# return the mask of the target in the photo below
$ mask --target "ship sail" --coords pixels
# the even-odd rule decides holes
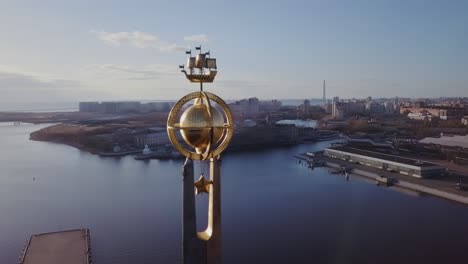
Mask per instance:
[[[205,63],[205,61],[206,55],[201,53],[202,54],[197,54],[195,62],[195,67],[198,68],[206,68]]]
[[[195,63],[196,59],[195,57],[189,57],[187,63],[187,67],[189,68],[193,68],[195,67]]]
[[[206,61],[206,68],[213,69],[217,69],[216,63],[216,59],[212,58],[207,58]]]

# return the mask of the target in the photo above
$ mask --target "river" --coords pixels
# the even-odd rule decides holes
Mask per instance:
[[[353,177],[348,182],[341,176],[331,174],[324,167],[312,170],[298,164],[292,156],[299,153],[323,148],[327,142],[272,150],[227,154],[222,158],[223,250],[225,264],[246,263],[464,263],[468,257],[468,207],[434,197],[409,195],[392,189],[377,186]],[[45,126],[25,124],[14,126],[10,123],[2,123],[0,130],[0,263],[15,263],[26,241],[31,234],[83,227],[90,227],[93,259],[95,264],[152,263],[181,263],[181,161],[135,161],[131,156],[119,159],[98,157],[65,145],[29,141],[29,133]],[[206,207],[206,194],[197,203],[202,208]],[[206,217],[200,213],[200,230]]]

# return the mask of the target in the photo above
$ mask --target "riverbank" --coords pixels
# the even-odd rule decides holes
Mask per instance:
[[[30,134],[30,139],[36,141],[50,142],[67,145],[96,155],[101,155],[110,157],[115,156],[123,156],[142,152],[143,147],[136,149],[136,146],[132,145],[135,134],[126,135],[114,136],[111,135],[117,130],[131,129],[136,130],[144,130],[145,124],[131,124],[133,125],[120,124],[89,126],[74,124],[57,124],[35,131]],[[227,149],[226,152],[235,152],[252,151],[276,148],[289,147],[302,143],[297,141],[293,142],[276,142],[272,140],[260,142],[251,142],[247,140],[234,140]],[[125,142],[118,144],[124,148],[117,152],[113,152],[112,146],[113,142],[120,142]],[[236,135],[238,139],[241,135]]]
[[[57,143],[68,145],[93,154],[114,152],[114,144],[118,143],[121,152],[134,152],[141,149],[134,146],[135,142],[135,135],[147,133],[152,127],[165,124],[167,116],[163,113],[156,113],[132,115],[133,114],[123,115],[103,115],[92,113],[81,117],[76,116],[76,119],[68,119],[58,124],[52,125],[33,132],[29,135],[31,140]],[[55,118],[50,120],[58,121]]]
[[[95,154],[106,153],[102,156],[123,156],[129,154],[134,154],[142,151],[146,145],[155,148],[164,147],[170,144],[163,121],[166,117],[161,114],[157,116],[153,114],[153,118],[129,117],[114,119],[94,119],[76,122],[56,124],[31,133],[30,138],[32,140],[58,143],[67,145]],[[325,141],[339,137],[337,132],[315,130],[310,128],[298,128],[291,125],[289,126],[279,125],[280,126],[262,127],[238,127],[226,152],[235,152],[277,148],[294,146],[303,143]],[[300,133],[304,134],[301,136],[297,135]]]
[[[71,122],[76,121],[93,118],[103,117],[108,115],[92,113],[74,112],[0,112],[0,122],[13,122],[17,123],[20,122],[37,124],[46,123],[50,123]]]
[[[52,125],[33,132],[30,135],[30,140],[38,141],[49,142],[67,145],[82,150],[86,151],[92,154],[97,154],[102,151],[99,146],[100,142],[96,140],[92,140],[92,136],[95,135],[108,132],[102,127],[89,127],[85,126],[75,125],[55,124],[57,125]]]

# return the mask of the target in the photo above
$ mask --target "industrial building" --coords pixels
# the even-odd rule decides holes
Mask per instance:
[[[463,149],[468,149],[468,136],[466,135],[463,136],[459,135],[453,135],[451,136],[442,136],[438,138],[430,137],[425,138],[419,141],[420,143],[427,144],[438,145],[444,147],[451,147]]]
[[[344,160],[353,163],[360,164],[375,168],[389,171],[419,178],[422,178],[440,175],[445,172],[446,168],[439,164],[421,161],[388,154],[344,146],[337,146],[339,147],[326,148],[324,151],[324,155],[332,158]]]
[[[409,107],[404,107],[400,108],[400,114],[407,115],[411,113],[415,116],[420,115],[424,116],[428,115],[439,118],[445,120],[456,118],[461,118],[468,113],[465,107],[442,106],[430,105],[426,106],[424,105]]]
[[[391,115],[395,114],[399,111],[399,107],[397,101],[375,101],[370,97],[365,100],[358,100],[354,99],[348,100],[341,100],[337,97],[334,97],[331,107],[331,114],[334,119],[341,119],[355,115],[369,115],[373,116],[378,115]]]
[[[167,112],[172,108],[172,103],[168,102],[154,102],[144,103],[133,101],[126,102],[79,102],[79,111],[82,112],[107,113],[112,114],[139,113],[162,112]]]
[[[441,158],[448,160],[461,165],[468,165],[468,135],[442,135],[438,138],[432,137],[426,137],[418,142],[423,145],[427,151],[435,154],[439,154]]]
[[[141,102],[100,102],[102,103],[96,102],[79,102],[79,112],[89,112],[106,113],[110,113],[114,114],[119,113],[136,113],[140,112]]]
[[[245,99],[228,104],[230,108],[235,119],[236,118],[255,118],[259,112],[259,102],[258,98],[253,97],[255,98],[251,98]]]

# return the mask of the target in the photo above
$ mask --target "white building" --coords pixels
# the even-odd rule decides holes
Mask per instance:
[[[332,117],[335,119],[343,119],[344,117],[344,110],[343,103],[337,101],[333,101],[332,110]]]
[[[468,116],[466,116],[461,119],[461,123],[466,126],[468,126]]]
[[[166,132],[164,131],[165,132],[161,132],[146,134],[135,136],[135,144],[140,147],[143,147],[147,145],[151,146],[156,145],[163,145],[170,144],[169,138]]]
[[[409,119],[418,120],[425,121],[423,120],[431,121],[435,117],[432,114],[428,113],[408,113],[407,117],[408,117]]]

